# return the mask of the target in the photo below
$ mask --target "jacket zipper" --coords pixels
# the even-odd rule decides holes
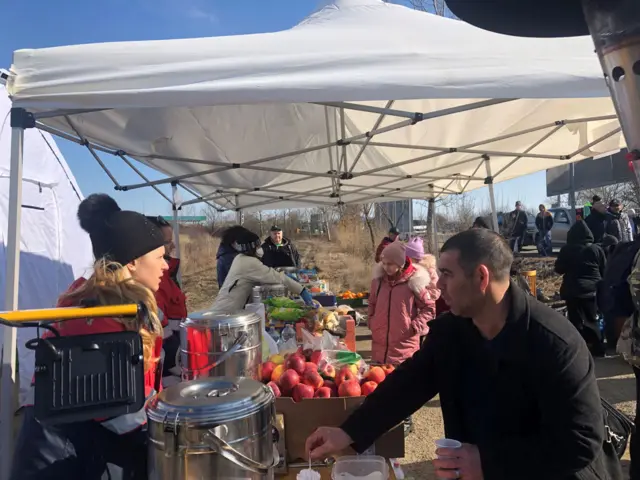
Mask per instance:
[[[387,325],[386,344],[384,357],[384,361],[383,363],[387,364],[387,358],[389,347],[390,324],[391,301],[392,294],[393,288],[394,290],[395,285],[391,285],[390,288],[389,298],[388,300]]]

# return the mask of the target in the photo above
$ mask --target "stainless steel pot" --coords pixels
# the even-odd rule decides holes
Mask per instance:
[[[180,356],[183,380],[191,380],[199,378],[231,376],[229,377],[249,377],[260,381],[260,367],[262,360],[262,332],[261,319],[257,314],[246,311],[220,315],[205,311],[190,314],[187,320],[181,324],[180,340],[181,344]]]
[[[275,445],[277,434],[275,430],[275,400],[271,389],[253,379],[243,378],[223,377],[196,380],[179,384],[164,390],[151,399],[147,407],[149,442],[149,480],[274,479],[274,467],[279,460]]]

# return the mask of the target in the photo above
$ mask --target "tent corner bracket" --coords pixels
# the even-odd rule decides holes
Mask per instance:
[[[15,107],[11,109],[10,120],[10,124],[11,128],[20,128],[24,129],[35,128],[36,124],[36,120],[34,115],[23,108]]]

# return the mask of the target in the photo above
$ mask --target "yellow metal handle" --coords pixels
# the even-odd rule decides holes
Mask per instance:
[[[139,310],[138,304],[128,304],[124,305],[120,305],[89,307],[73,307],[44,309],[22,310],[4,312],[0,312],[0,318],[9,322],[21,323],[24,322],[52,322],[75,319],[84,318],[121,317],[133,317],[137,315]]]

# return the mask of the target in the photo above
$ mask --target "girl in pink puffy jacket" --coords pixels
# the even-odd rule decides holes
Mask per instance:
[[[435,301],[439,295],[436,285],[438,275],[431,275],[428,270],[418,264],[414,264],[406,254],[406,246],[399,242],[393,242],[382,251],[380,264],[375,267],[374,276],[370,290],[368,318],[369,326],[372,332],[372,362],[383,364],[398,364],[411,357],[420,348],[420,337],[428,333],[427,323],[435,317]]]

